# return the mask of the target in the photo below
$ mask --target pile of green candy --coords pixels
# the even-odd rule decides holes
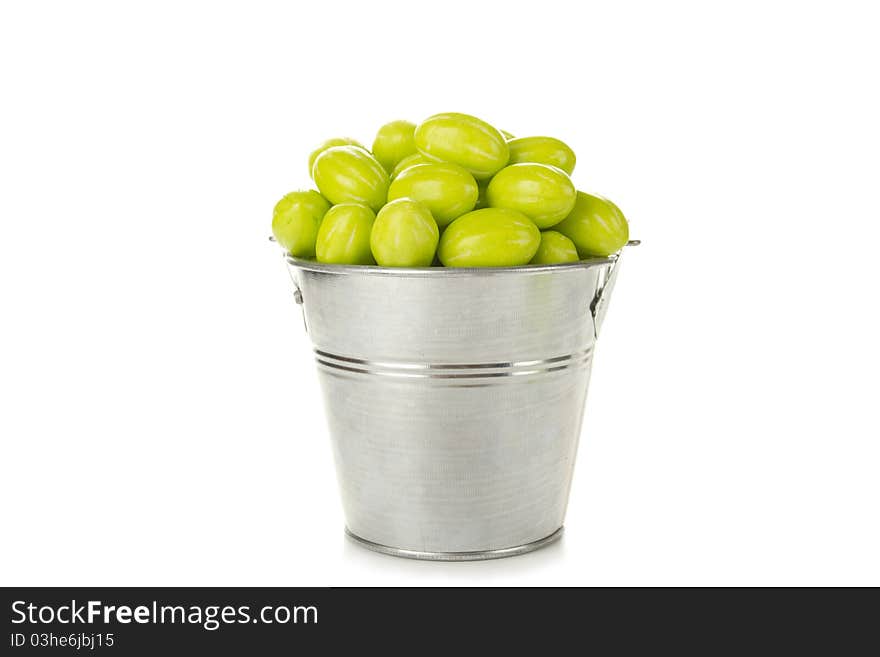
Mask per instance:
[[[293,256],[325,263],[395,267],[494,267],[562,263],[615,253],[628,242],[628,223],[616,205],[606,199],[577,190],[570,178],[576,163],[575,153],[561,140],[542,136],[515,138],[470,115],[444,112],[430,117],[418,125],[398,119],[381,127],[370,150],[351,138],[336,138],[325,141],[309,155],[309,171],[318,190],[294,191],[284,196],[274,208],[272,228],[276,241]]]

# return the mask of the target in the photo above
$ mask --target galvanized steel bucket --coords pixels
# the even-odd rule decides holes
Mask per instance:
[[[363,547],[398,556],[436,560],[466,560],[505,557],[534,550],[561,537],[596,340],[620,266],[619,255],[559,265],[474,269],[429,268],[413,269],[330,265],[286,257],[316,356],[348,532]]]

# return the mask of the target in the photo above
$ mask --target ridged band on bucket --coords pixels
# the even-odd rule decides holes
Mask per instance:
[[[593,350],[589,348],[576,353],[543,359],[514,362],[484,363],[416,363],[373,361],[337,355],[315,349],[317,363],[321,367],[342,372],[362,375],[410,379],[430,379],[433,383],[450,382],[459,382],[463,383],[498,378],[532,376],[556,372],[588,364]]]
[[[348,531],[356,541],[373,550],[410,558],[453,560],[497,558],[529,551],[558,539],[563,525],[596,339],[619,266],[617,256],[569,264],[501,269],[394,269],[324,265],[288,257],[289,268],[303,307],[304,322],[313,342]]]

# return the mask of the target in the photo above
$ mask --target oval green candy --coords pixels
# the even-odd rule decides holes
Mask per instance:
[[[573,211],[562,221],[553,228],[573,241],[581,258],[593,256],[607,256],[616,252],[626,245],[629,238],[628,222],[618,207],[608,199],[578,191]]]
[[[488,178],[508,164],[509,150],[505,138],[496,128],[477,118],[466,114],[456,113],[442,113],[429,117],[416,128],[414,137],[416,146],[420,152],[436,160],[455,163],[465,168],[478,180]]]
[[[375,218],[374,212],[366,205],[351,203],[334,205],[324,216],[318,231],[316,246],[316,257],[319,262],[337,264],[370,265],[375,264],[370,245],[371,232]]]
[[[314,190],[291,192],[278,201],[273,210],[272,231],[277,242],[294,256],[306,258],[314,256],[318,231],[322,220],[330,206],[327,200]]]
[[[527,264],[535,254],[541,241],[540,231],[530,219],[520,212],[498,208],[487,208],[467,213],[454,221],[444,230],[437,252],[441,261],[446,267],[492,267],[515,266]]]
[[[373,225],[370,241],[371,248],[374,258],[379,265],[387,267],[427,267],[432,263],[439,239],[439,229],[430,212],[422,203],[411,199],[397,199],[384,206],[379,212]]]
[[[541,241],[537,251],[529,264],[553,264],[569,262],[575,262],[579,260],[578,253],[574,244],[569,238],[554,230],[549,230],[541,232]]]
[[[519,211],[526,215],[541,229],[548,228],[561,221],[569,214],[574,206],[576,195],[575,187],[566,173],[560,169],[548,165],[531,163],[509,165],[497,173],[490,182],[487,189],[487,197],[490,207],[503,208]]]
[[[308,160],[309,174],[311,177],[314,164],[315,161],[319,155],[329,148],[337,146],[350,145],[366,149],[360,142],[351,138],[345,137],[327,139],[311,152]]]
[[[392,172],[394,167],[404,158],[417,152],[413,137],[416,125],[408,121],[398,120],[383,125],[379,130],[372,145],[372,154],[388,172]]]
[[[336,146],[326,150],[316,158],[313,169],[313,178],[321,194],[333,204],[348,203],[358,203],[366,205],[375,211],[379,210],[385,202],[389,183],[388,174],[379,162],[369,153],[361,148],[353,146]]]
[[[509,164],[526,163],[539,163],[554,166],[571,175],[575,167],[576,159],[574,151],[562,141],[551,137],[523,137],[509,140],[508,145],[510,152]]]
[[[468,171],[457,165],[450,163],[432,163],[412,166],[401,172],[390,185],[387,200],[392,201],[399,198],[411,198],[421,202],[428,208],[440,228],[444,227],[460,216],[474,209],[479,193],[476,181]]]

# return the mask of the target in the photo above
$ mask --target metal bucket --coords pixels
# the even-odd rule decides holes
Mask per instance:
[[[392,269],[377,267],[328,265],[286,257],[315,350],[349,536],[367,548],[398,556],[436,560],[488,559],[525,553],[561,537],[596,339],[619,268],[618,256],[557,265],[483,269]]]

